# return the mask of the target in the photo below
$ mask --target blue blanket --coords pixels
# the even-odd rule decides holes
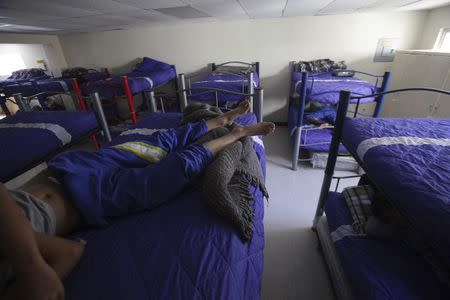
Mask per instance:
[[[76,236],[86,239],[88,243],[81,261],[74,271],[65,281],[66,299],[252,299],[260,299],[263,264],[264,232],[263,219],[265,202],[259,189],[251,188],[254,195],[255,219],[255,232],[252,240],[248,243],[243,243],[233,227],[223,218],[217,215],[205,205],[199,192],[191,189],[176,198],[152,210],[114,219],[108,227],[100,229],[92,229],[77,233]],[[144,135],[150,128],[162,128],[168,125],[164,114],[156,113],[140,120],[138,127]],[[135,140],[140,131],[133,129],[119,137],[114,143]],[[265,161],[264,150],[260,144],[255,143],[255,148],[263,166]],[[179,121],[181,114],[169,114],[170,127],[174,127]],[[250,114],[239,119],[240,123],[256,122],[255,116]]]
[[[110,99],[116,96],[120,96],[125,94],[122,76],[127,76],[128,78],[130,89],[132,94],[136,94],[141,92],[148,91],[161,86],[165,84],[171,80],[176,79],[176,71],[175,67],[166,63],[157,61],[146,57],[142,63],[131,72],[103,80],[99,80],[85,84],[82,88],[84,94],[90,94],[96,92],[102,97]]]
[[[441,257],[443,263],[450,266],[450,204],[450,119],[373,119],[359,118],[357,119],[347,119],[344,124],[343,139],[349,150],[356,155],[363,161],[364,167],[376,185],[385,192],[391,202],[403,211]]]
[[[315,102],[331,104],[337,104],[339,101],[339,92],[342,90],[350,90],[355,95],[369,95],[378,91],[374,84],[355,77],[337,77],[332,75],[332,73],[320,73],[316,74],[312,73],[308,79],[307,88],[307,100]],[[295,84],[295,90],[300,94],[301,84],[301,72],[292,72],[292,80]],[[360,103],[365,103],[372,102],[376,99],[372,98],[365,98],[360,100]],[[351,103],[355,103],[358,101],[353,99]]]
[[[91,112],[19,112],[14,115],[0,120],[0,138],[1,142],[0,153],[0,182],[23,171],[53,154],[66,145],[75,142],[96,130],[98,126],[95,114]]]
[[[198,81],[191,83],[191,89],[193,96],[188,98],[193,101],[208,102],[215,102],[216,97],[214,92],[202,93],[206,91],[197,88],[201,87],[222,89],[235,92],[244,93],[248,93],[248,77],[244,74],[238,74],[234,75],[217,72],[213,72],[206,75]],[[244,100],[245,97],[221,92],[217,92],[217,97],[220,105],[223,105],[227,102],[236,102]],[[254,87],[259,86],[260,81],[257,73],[253,71],[253,83]]]
[[[356,234],[352,229],[353,220],[344,199],[341,194],[330,192],[325,207],[325,211],[332,239],[346,275],[354,293],[355,299],[424,299],[450,299],[450,289],[437,278],[429,264],[414,251],[410,249],[400,240],[386,240],[370,238],[365,235]]]

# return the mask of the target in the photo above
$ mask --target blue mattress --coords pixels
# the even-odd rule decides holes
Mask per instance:
[[[303,149],[320,152],[328,152],[332,137],[333,133],[333,129],[316,129],[312,130],[302,130],[301,141],[301,149]],[[298,116],[298,109],[296,105],[290,105],[289,109],[288,124],[289,134],[293,137],[296,129]],[[339,153],[348,153],[348,152],[343,145],[340,144]],[[310,145],[318,143],[325,143],[327,144],[314,145]],[[306,123],[304,119],[303,124]]]
[[[213,72],[206,75],[198,81],[191,83],[192,96],[188,100],[203,102],[215,102],[215,92],[205,93],[202,93],[206,91],[197,88],[201,87],[222,89],[239,93],[248,92],[248,77],[244,74],[238,74],[234,75],[217,72]],[[221,92],[218,92],[217,97],[220,105],[224,105],[227,102],[236,102],[243,101],[245,97]],[[257,73],[253,71],[253,83],[254,87],[259,86],[260,80]]]
[[[17,93],[21,93],[25,97],[37,94],[39,91],[34,81],[26,80],[21,80],[23,81],[19,81],[6,85],[5,85],[1,88],[1,92],[7,97],[10,97]]]
[[[83,85],[82,90],[84,94],[90,94],[96,92],[98,92],[101,97],[110,99],[116,96],[124,95],[125,93],[123,86],[123,81],[122,76],[127,76],[128,78],[130,89],[132,94],[135,94],[153,89],[161,86],[173,79],[176,79],[176,70],[174,66],[148,58],[144,58],[144,62],[131,72],[103,80],[99,80]]]
[[[153,210],[115,219],[107,228],[86,230],[75,234],[87,240],[88,244],[80,263],[65,281],[66,299],[240,299],[260,299],[263,264],[264,234],[263,218],[264,214],[264,201],[261,192],[257,189],[251,188],[255,198],[255,231],[252,241],[243,243],[234,228],[224,219],[213,212],[204,204],[198,191],[193,189]],[[170,114],[152,113],[147,118],[142,118],[137,126],[142,129],[172,127],[177,125],[181,114]],[[264,149],[258,144],[254,145],[263,166],[265,161]],[[255,116],[249,114],[238,120],[243,123],[256,123]],[[133,134],[124,134],[113,143],[133,140]]]
[[[384,191],[392,203],[404,211],[422,234],[430,243],[448,266],[450,266],[450,196],[450,119],[361,119],[347,119],[344,124],[343,135],[343,140],[349,150],[363,162],[363,167],[377,186]]]
[[[421,257],[399,240],[388,240],[374,239],[364,235],[355,235],[346,229],[352,228],[352,219],[343,197],[338,193],[330,192],[325,207],[325,211],[329,227],[334,244],[347,278],[353,290],[356,299],[450,299],[450,292],[449,287],[439,281],[428,263]]]
[[[97,121],[93,112],[43,112],[19,112],[14,115],[0,120],[0,139],[1,143],[0,152],[0,182],[25,170],[36,163],[44,160],[54,153],[58,151],[65,145],[75,142],[91,133],[97,129]]]
[[[307,100],[314,102],[332,104],[337,104],[339,101],[339,92],[342,90],[350,90],[355,95],[368,95],[376,93],[378,90],[374,84],[355,77],[337,77],[332,75],[332,73],[316,73],[318,74],[311,73],[308,78],[307,91]],[[295,91],[300,94],[301,84],[301,72],[292,72],[292,80],[295,84]],[[366,103],[375,101],[375,98],[371,97],[372,98],[365,98],[360,100],[360,103]],[[356,98],[350,102],[353,103],[357,103]]]

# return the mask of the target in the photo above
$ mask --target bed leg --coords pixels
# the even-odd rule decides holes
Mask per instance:
[[[112,140],[108,125],[106,119],[101,103],[99,95],[96,91],[95,93],[91,94],[91,99],[93,103],[95,112],[96,114],[97,120],[105,136],[105,138],[108,143]]]
[[[87,111],[87,107],[82,95],[82,93],[77,80],[74,78],[71,79],[74,93],[78,101],[78,104],[80,108],[80,110],[85,111]]]
[[[130,89],[129,84],[128,77],[126,76],[122,76],[124,90],[127,98],[129,109],[131,116],[131,117],[133,124],[136,124],[137,122],[137,118],[136,113],[134,107],[134,103],[133,96]]]
[[[383,94],[384,95],[380,95],[376,101],[377,103],[374,112],[373,117],[376,118],[380,116],[382,110],[384,105],[384,101],[385,95]],[[383,78],[382,84],[380,90],[380,92],[384,92],[387,91],[388,88],[390,83],[390,79],[391,73],[389,72],[385,72]]]
[[[298,168],[298,164],[300,148],[301,136],[301,127],[296,127],[294,135],[293,149],[292,154],[292,168],[295,172]]]
[[[28,104],[23,98],[22,94],[20,93],[16,93],[18,94],[14,94],[13,97],[16,103],[21,111],[29,111],[31,110]]]
[[[180,73],[179,76],[179,85],[180,89],[179,93],[181,94],[180,101],[180,111],[183,112],[185,108],[186,108],[188,104],[186,88],[185,76],[184,73]]]
[[[336,125],[335,125],[329,152],[327,163],[324,174],[319,200],[317,206],[315,215],[313,223],[313,229],[315,229],[319,220],[323,213],[323,208],[330,189],[331,184],[335,166],[337,158],[339,151],[340,142],[342,137],[343,126],[347,112],[350,99],[351,92],[347,90],[343,90],[340,92],[340,96],[336,119]]]
[[[251,95],[249,96],[250,100],[250,112],[254,112],[254,97],[253,95],[254,93],[253,76],[253,72],[249,72],[248,75],[248,83],[247,93]]]
[[[255,62],[255,71],[258,76],[259,79],[261,79],[260,72],[260,64],[259,62]],[[260,84],[259,85],[260,87]]]
[[[155,95],[154,91],[151,91],[148,93],[149,97],[149,101],[150,111],[153,112],[157,112],[157,106],[156,102]]]
[[[257,122],[262,122],[263,120],[263,103],[264,91],[262,88],[258,87],[255,90],[255,95],[253,103],[254,107],[253,106],[253,111],[254,111],[257,118]]]

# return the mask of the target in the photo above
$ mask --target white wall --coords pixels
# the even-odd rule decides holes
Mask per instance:
[[[0,45],[5,44],[22,44],[22,47],[16,48],[19,50],[23,50],[27,57],[29,63],[37,57],[46,59],[50,72],[53,72],[55,76],[59,76],[61,69],[66,68],[67,64],[58,38],[57,36],[48,35],[22,34],[0,33]],[[30,54],[31,48],[27,48],[24,44],[30,45],[35,51],[36,55]]]
[[[189,24],[125,30],[65,35],[60,36],[60,40],[68,66],[109,67],[114,70],[125,70],[130,68],[130,64],[136,57],[149,56],[176,65],[178,72],[192,72],[204,67],[209,62],[222,62],[232,60],[261,61],[262,84],[265,91],[265,101],[264,114],[267,120],[287,121],[287,103],[290,75],[288,65],[291,60],[309,60],[327,57],[337,60],[346,60],[350,67],[371,72],[381,73],[390,67],[391,63],[373,63],[373,57],[378,39],[382,37],[399,37],[401,49],[417,48],[420,44],[421,33],[428,12],[413,12],[389,14],[363,14],[305,17],[226,22]]]
[[[430,11],[425,23],[421,45],[421,49],[432,49],[434,45],[439,32],[441,28],[450,28],[450,5],[445,7],[438,8]]]

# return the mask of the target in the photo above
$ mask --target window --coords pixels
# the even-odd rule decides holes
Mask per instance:
[[[442,28],[439,33],[435,44],[434,49],[437,50],[445,52],[450,52],[450,28]]]
[[[21,69],[25,69],[26,67],[24,62],[20,54],[13,53],[11,54],[0,54],[0,76],[4,76],[9,75],[14,71]]]

